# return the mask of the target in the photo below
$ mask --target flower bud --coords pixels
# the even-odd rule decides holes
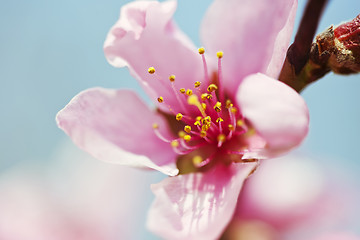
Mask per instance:
[[[335,28],[332,26],[322,33],[316,37],[316,42],[317,46],[318,56],[310,56],[314,58],[318,58],[316,62],[322,62],[327,61],[327,65],[333,72],[341,74],[347,74],[360,72],[360,14],[356,18],[349,22],[342,24]]]

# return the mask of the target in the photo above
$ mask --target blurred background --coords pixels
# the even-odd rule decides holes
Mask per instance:
[[[50,198],[51,206],[61,206],[60,213],[69,212],[54,222],[68,221],[73,212],[93,218],[103,216],[104,221],[112,221],[107,226],[115,234],[128,234],[126,239],[157,239],[145,230],[146,212],[153,198],[149,185],[159,181],[164,177],[160,174],[151,172],[129,171],[119,166],[106,164],[93,159],[76,148],[65,134],[56,127],[55,116],[79,91],[96,86],[111,88],[132,88],[146,98],[137,83],[130,75],[127,69],[115,69],[106,62],[102,48],[107,32],[117,20],[121,6],[130,1],[121,0],[53,1],[48,0],[16,1],[8,1],[0,0],[0,106],[1,113],[0,125],[0,195],[6,207],[0,207],[0,215],[8,216],[2,212],[12,207],[18,210],[9,212],[9,220],[0,218],[0,233],[2,224],[8,223],[14,218],[14,227],[18,229],[28,224],[19,222],[14,214],[21,218],[22,214],[39,217],[39,211],[47,218],[51,218],[43,197]],[[297,152],[304,154],[324,168],[333,165],[332,177],[343,179],[345,176],[354,187],[351,191],[359,191],[360,187],[360,138],[360,75],[342,76],[329,74],[325,77],[309,87],[302,93],[310,110],[311,123],[309,136]],[[175,19],[184,32],[188,34],[197,46],[201,46],[198,34],[199,26],[210,0],[179,0]],[[360,0],[332,0],[328,5],[321,20],[318,32],[325,30],[329,25],[352,19],[360,13]],[[346,227],[360,234],[359,207],[352,212],[354,219],[348,223]],[[299,0],[299,4],[296,25],[298,25],[306,0]],[[125,211],[120,209],[119,205],[125,206],[130,201],[134,204]],[[93,229],[101,237],[93,239],[115,239],[104,235]],[[123,225],[125,223],[134,228],[115,228],[116,224]],[[73,232],[82,232],[87,228],[85,224]],[[11,199],[33,199],[25,202],[29,205]],[[85,221],[76,217],[76,227]],[[110,215],[111,209],[118,213],[119,218]],[[4,195],[9,196],[10,205],[3,199]],[[115,194],[114,200],[104,199],[113,196],[109,193]],[[36,186],[36,191],[30,191],[30,182],[32,187]],[[19,191],[9,195],[9,191]],[[69,236],[58,239],[71,239]],[[105,192],[102,186],[108,186]],[[94,205],[99,207],[95,212]],[[35,205],[39,210],[35,212]],[[89,211],[83,206],[88,206]]]

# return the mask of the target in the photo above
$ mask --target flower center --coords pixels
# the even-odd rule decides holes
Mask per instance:
[[[159,125],[155,123],[153,127],[155,134],[162,140],[169,143],[178,155],[185,155],[192,159],[192,164],[197,168],[203,167],[211,162],[219,153],[229,155],[237,155],[237,159],[244,154],[244,145],[239,149],[239,144],[231,144],[230,142],[234,139],[239,142],[237,138],[242,135],[251,133],[250,129],[247,125],[244,118],[239,110],[230,98],[225,98],[222,86],[222,75],[221,60],[223,56],[223,52],[217,52],[218,63],[217,80],[210,81],[208,74],[206,60],[204,54],[204,48],[200,48],[198,53],[202,56],[204,72],[204,82],[209,84],[204,87],[202,82],[198,81],[194,82],[194,89],[187,89],[183,88],[177,89],[175,85],[175,75],[169,76],[169,82],[182,112],[174,112],[171,106],[167,106],[169,111],[173,113],[176,123],[181,130],[177,132],[177,137],[172,139],[168,139],[162,135],[159,129]],[[165,99],[160,95],[157,100],[161,104],[167,104]],[[147,71],[151,74],[155,74],[155,67],[150,67]],[[200,154],[205,151],[211,154]]]

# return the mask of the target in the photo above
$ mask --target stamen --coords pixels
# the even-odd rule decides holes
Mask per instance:
[[[181,92],[179,93],[185,94],[183,93],[187,93],[186,92],[185,88],[181,88],[179,91]]]
[[[195,156],[193,159],[193,162],[195,167],[200,168],[206,165],[211,162],[211,161],[214,157],[214,154],[212,154],[212,155],[204,160],[203,160],[201,156],[199,156],[200,158],[196,159],[194,158],[198,156]],[[199,161],[200,160],[202,161]]]
[[[187,142],[189,142],[191,140],[191,136],[187,134],[188,135],[186,135],[182,138]]]
[[[230,120],[235,131],[235,129],[237,124],[236,121],[236,117],[235,115],[236,111],[234,112],[233,108],[235,107],[229,107],[228,110],[230,118]]]
[[[187,89],[189,90],[186,90],[186,94],[189,96],[191,96],[193,93],[191,89]]]
[[[187,143],[184,139],[180,139],[180,143],[183,148],[187,150],[192,150],[192,151],[197,149],[205,144],[207,143],[202,143],[195,146],[191,146],[187,144]]]
[[[157,98],[157,100],[159,103],[163,103],[164,100],[162,96],[161,96]]]
[[[198,50],[199,54],[201,54],[201,55],[205,53],[205,51],[204,47],[200,47]]]
[[[207,132],[202,130],[200,133],[200,137],[205,138],[207,136]]]
[[[186,155],[192,152],[194,150],[183,150],[183,151],[178,148],[173,148],[173,150],[176,154],[181,155]]]
[[[202,107],[204,110],[205,111],[207,107],[208,106],[204,103],[201,103]]]
[[[202,82],[196,81],[194,84],[195,88],[196,88],[200,87],[201,83]]]
[[[148,69],[148,73],[153,74],[155,73],[155,68],[153,67],[149,67]]]
[[[256,132],[254,128],[249,128],[245,134],[247,136],[252,136],[256,134]]]
[[[152,126],[157,137],[163,141],[166,142],[171,143],[169,142],[173,141],[166,138],[160,133],[159,129],[159,125],[156,123],[155,122]]]
[[[231,101],[232,100],[227,99],[226,102],[225,106],[226,104],[226,108],[230,108],[234,106],[233,105]]]
[[[180,113],[179,112],[176,116],[176,120],[179,121],[183,118],[183,115]]]
[[[226,138],[224,134],[219,134],[217,138],[218,142],[218,147],[221,147],[224,142],[225,142]]]
[[[219,118],[217,118],[216,122],[218,123],[224,121],[220,116]]]
[[[208,131],[208,130],[210,126],[206,124],[204,126],[203,124],[201,128],[202,130],[203,131]]]
[[[179,141],[177,140],[173,140],[172,142],[171,140],[171,145],[173,148],[177,148],[179,145]]]
[[[228,140],[232,138],[233,133],[235,130],[235,126],[231,124],[228,125],[229,133],[227,137]]]
[[[178,134],[179,137],[182,138],[187,134],[183,131],[179,131]]]
[[[188,103],[189,105],[193,105],[197,107],[205,119],[206,116],[207,118],[207,116],[203,108],[198,99],[197,95],[192,95],[188,97]]]
[[[207,89],[209,91],[207,92],[212,92],[218,89],[218,87],[214,84],[210,84]]]
[[[221,104],[222,106],[221,102],[217,102],[214,107],[214,110],[219,113],[221,110]]]
[[[175,75],[171,75],[170,77],[169,75],[169,81],[170,79],[172,89],[175,95],[177,100],[180,104],[181,109],[186,113],[188,113],[183,101],[182,100],[180,97],[180,96],[177,90],[176,91],[175,82]]]
[[[184,130],[185,132],[190,133],[191,131],[191,126],[187,125],[184,127]]]
[[[205,50],[202,46],[198,51],[202,58],[204,71],[204,79],[206,83],[207,83],[211,82],[209,80],[208,70],[206,61],[204,53],[205,53]]]
[[[169,78],[170,82],[174,82],[175,80],[175,75],[170,75]]]
[[[194,165],[197,166],[201,164],[203,160],[203,158],[201,156],[197,155],[195,156],[194,156],[192,160]]]
[[[217,120],[216,121],[219,125],[219,129],[220,133],[224,132],[222,130],[222,123],[224,120],[219,116]],[[218,115],[220,115],[219,112]]]
[[[202,95],[201,93],[201,98],[204,102],[206,99],[210,100],[214,97],[212,95],[207,93],[203,93]]]
[[[223,81],[222,76],[222,69],[221,60],[223,56],[223,52],[222,51],[218,51],[220,52],[217,52],[218,62],[218,79],[219,97],[221,102],[223,100],[223,96],[222,81]]]

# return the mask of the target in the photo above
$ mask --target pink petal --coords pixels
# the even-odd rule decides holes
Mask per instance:
[[[150,230],[166,239],[184,239],[188,240],[195,239],[199,240],[204,239],[217,239],[229,222],[234,212],[238,196],[242,186],[243,182],[256,165],[250,164],[234,164],[230,166],[220,166],[207,172],[183,175],[168,178],[157,184],[151,186],[156,198],[149,212],[148,226]]]
[[[347,233],[343,232],[345,233],[330,233],[321,235],[320,237],[314,238],[314,240],[360,240],[360,236],[358,236],[354,234],[350,233]]]
[[[237,92],[237,101],[241,110],[244,115],[251,123],[257,132],[267,143],[267,154],[274,155],[287,151],[300,144],[308,133],[309,119],[308,109],[305,102],[301,96],[291,88],[284,84],[276,80],[261,74],[253,74],[244,79]]]
[[[204,19],[201,31],[202,40],[208,51],[212,54],[220,50],[224,52],[223,63],[223,74],[226,87],[230,94],[235,94],[237,87],[244,77],[252,73],[260,72],[269,74],[273,77],[277,77],[281,68],[291,35],[297,4],[297,0],[229,0],[225,1],[221,0],[215,0],[209,9]]]
[[[287,155],[280,158],[274,158],[269,161],[263,161],[255,173],[246,183],[243,187],[237,206],[236,216],[240,220],[256,220],[264,222],[281,231],[283,231],[297,225],[307,224],[311,219],[313,223],[322,218],[337,215],[333,210],[329,210],[334,206],[334,201],[325,190],[326,186],[326,182],[325,177],[319,165],[312,159],[296,155]],[[332,185],[331,191],[334,191]]]
[[[175,155],[170,145],[157,138],[152,127],[152,123],[158,123],[161,129],[167,125],[164,120],[158,115],[151,111],[139,98],[134,92],[127,90],[113,90],[98,88],[94,88],[82,92],[72,99],[70,103],[62,110],[57,115],[57,125],[66,132],[78,146],[100,160],[124,165],[153,168],[169,175],[176,175],[178,171],[175,166]]]
[[[176,1],[168,1],[160,3],[156,1],[135,1],[124,6],[121,10],[120,19],[111,29],[104,44],[104,49],[108,62],[116,67],[121,67],[128,66],[132,74],[143,86],[151,98],[155,100],[160,96],[164,98],[166,103],[160,106],[163,110],[168,111],[168,104],[176,112],[181,110],[168,79],[169,75],[175,75],[177,91],[181,88],[192,88],[195,82],[203,77],[203,70],[201,57],[189,39],[178,28],[172,20],[172,17],[176,8]],[[157,72],[151,76],[148,72],[148,67],[154,67]]]

